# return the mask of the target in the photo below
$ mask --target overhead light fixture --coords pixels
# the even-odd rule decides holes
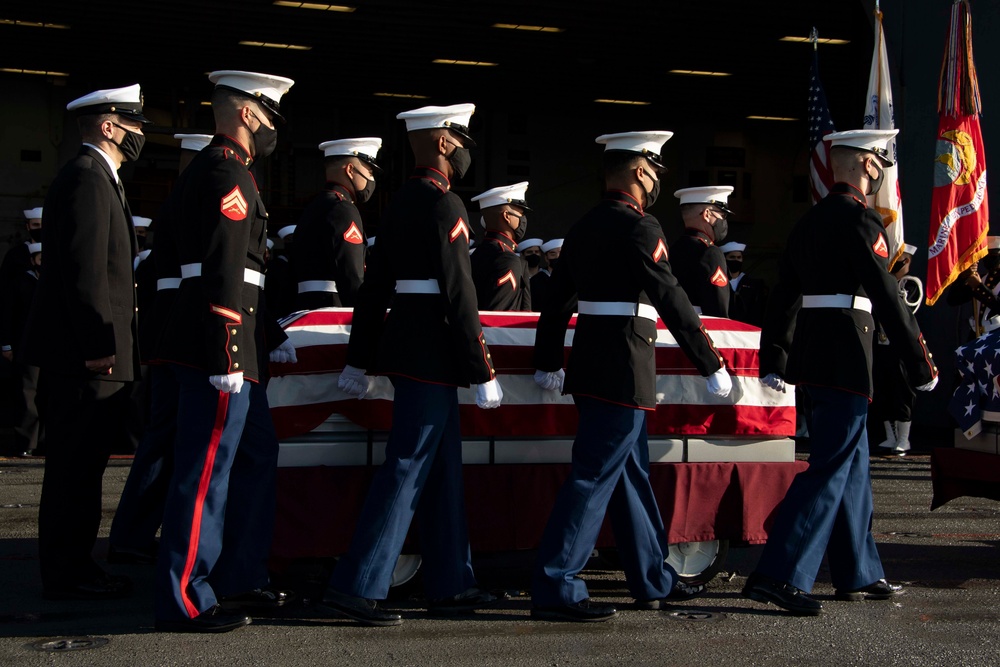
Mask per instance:
[[[299,2],[284,0],[276,0],[272,3],[276,6],[334,12],[345,13],[351,13],[355,11],[357,7],[342,5],[335,5],[306,2]]]
[[[4,73],[23,74],[64,77],[68,77],[69,73],[54,71],[37,70],[33,69],[11,68],[0,68],[0,72]]]
[[[200,106],[210,106],[213,104],[209,101],[201,101],[200,104]]]
[[[813,41],[810,37],[790,36],[783,36],[778,41],[800,43],[810,43]],[[815,41],[820,44],[841,45],[845,45],[850,43],[849,40],[830,38],[819,38]]]
[[[596,103],[612,104],[625,105],[645,106],[651,104],[650,102],[642,101],[621,100],[615,99],[598,98],[593,101]]]
[[[515,24],[503,23],[496,23],[491,27],[500,29],[519,30],[524,31],[550,33],[559,33],[564,32],[564,29],[556,27]]]
[[[730,76],[733,74],[726,72],[707,71],[674,69],[668,72],[672,74],[714,77],[725,77]]]
[[[373,96],[384,97],[396,98],[415,99],[427,99],[430,97],[426,95],[413,94],[399,93],[379,92],[375,92]]]
[[[312,46],[307,46],[291,44],[265,42],[244,40],[239,42],[239,45],[289,50],[302,51],[307,51],[312,49]]]
[[[798,121],[800,118],[790,117],[771,116],[759,115],[750,115],[745,118],[752,120],[780,121]]]
[[[431,62],[435,64],[460,65],[465,66],[472,66],[489,67],[498,66],[498,63],[483,61],[457,60],[453,59],[435,59]]]
[[[0,25],[5,25],[21,27],[32,27],[56,29],[70,29],[69,25],[43,22],[16,20],[15,19],[0,19]]]

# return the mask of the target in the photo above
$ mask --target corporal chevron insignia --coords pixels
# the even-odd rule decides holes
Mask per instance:
[[[508,270],[508,272],[501,277],[497,282],[497,287],[499,287],[505,283],[509,283],[513,290],[517,290],[517,282],[512,270]]]
[[[364,237],[355,223],[352,221],[349,227],[343,235],[345,241],[352,244],[362,244],[364,241]]]
[[[460,217],[449,234],[450,242],[455,242],[459,237],[464,235],[466,242],[469,243],[470,235],[469,229],[465,221]]]
[[[662,259],[668,259],[668,252],[667,248],[663,239],[659,239],[655,248],[652,254],[653,262],[658,262]]]
[[[874,253],[878,256],[884,258],[888,258],[888,247],[884,236],[880,233],[876,241],[872,247]]]
[[[728,285],[728,279],[726,275],[723,271],[721,267],[717,267],[710,279],[710,283],[718,287],[723,287]]]
[[[221,199],[220,210],[227,218],[236,221],[244,220],[246,218],[248,209],[247,202],[242,193],[238,185]]]

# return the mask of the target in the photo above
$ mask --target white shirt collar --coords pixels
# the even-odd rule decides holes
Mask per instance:
[[[109,155],[101,149],[95,145],[90,143],[84,142],[83,145],[91,148],[98,152],[104,159],[107,163],[117,184],[119,181],[119,177],[117,172],[117,168]]]
[[[738,277],[730,280],[731,287],[734,291],[737,290],[738,286],[740,282],[746,274],[742,272]]]

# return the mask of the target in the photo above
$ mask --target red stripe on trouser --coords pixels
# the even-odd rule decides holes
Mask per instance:
[[[180,582],[180,594],[186,610],[190,618],[198,616],[201,612],[189,598],[187,589],[198,551],[202,517],[205,498],[209,490],[214,462],[225,423],[229,398],[229,394],[220,391],[215,420],[213,427],[207,452],[200,478],[194,508],[187,556],[182,576]]]

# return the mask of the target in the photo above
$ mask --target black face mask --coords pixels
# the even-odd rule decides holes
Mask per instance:
[[[644,208],[652,207],[659,195],[661,184],[658,179],[654,179],[652,189],[646,193],[646,203]],[[645,189],[644,183],[643,188]]]
[[[277,129],[268,127],[261,122],[257,131],[253,133],[255,149],[254,160],[259,160],[268,156],[273,152],[276,146],[277,138]]]
[[[714,243],[718,244],[723,242],[728,234],[728,222],[724,217],[716,221],[713,226]]]
[[[112,123],[117,127],[123,130],[125,133],[120,143],[116,143],[112,141],[119,149],[123,155],[125,161],[133,162],[137,160],[145,143],[145,136],[122,126],[116,123]]]
[[[524,256],[524,257],[529,267],[533,269],[539,267],[541,263],[542,258],[540,255],[532,254]]]
[[[138,250],[144,250],[146,245],[146,237],[142,236],[136,235],[136,241]]]
[[[29,229],[28,232],[30,237],[33,242],[42,242],[42,228],[36,229]]]
[[[880,175],[874,179],[869,176],[869,188],[868,195],[873,196],[880,190],[885,179],[884,176],[884,170],[878,165],[873,162],[873,164]]]
[[[452,164],[455,178],[460,179],[464,177],[468,169],[471,165],[472,159],[470,149],[456,146],[456,149],[447,158],[448,162]]]
[[[743,264],[742,260],[727,260],[727,268],[730,273],[741,273]]]
[[[525,236],[527,228],[527,216],[522,214],[523,215],[517,216],[519,219],[518,227],[514,230],[514,240],[519,243]]]
[[[359,172],[355,172],[360,176],[366,180],[366,184],[364,188],[360,190],[355,189],[355,197],[359,204],[369,201],[375,190],[375,178],[368,178]]]
[[[559,258],[555,258],[553,259],[549,259],[548,261],[549,269],[550,271],[554,270],[559,260]]]

